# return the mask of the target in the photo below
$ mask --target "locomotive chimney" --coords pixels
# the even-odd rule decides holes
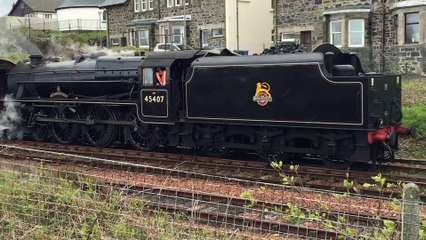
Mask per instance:
[[[33,54],[35,55],[31,55],[29,56],[30,60],[30,63],[35,66],[37,66],[41,64],[42,64],[43,60],[43,56],[38,54]]]

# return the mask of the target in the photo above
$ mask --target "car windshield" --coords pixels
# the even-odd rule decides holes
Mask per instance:
[[[181,45],[176,45],[182,50],[194,50],[191,46],[187,45],[179,44]]]
[[[160,50],[171,51],[193,50],[193,48],[192,47],[188,45],[178,44],[170,43],[166,43],[168,44],[160,44],[156,47]]]

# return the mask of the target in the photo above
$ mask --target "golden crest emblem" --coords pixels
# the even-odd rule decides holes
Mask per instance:
[[[270,91],[270,85],[266,82],[258,82],[256,86],[256,89],[255,94],[253,98],[253,101],[258,103],[260,106],[264,106],[267,105],[268,102],[272,102],[272,97],[269,91]]]

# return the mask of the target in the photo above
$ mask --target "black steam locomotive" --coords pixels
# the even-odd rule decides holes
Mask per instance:
[[[415,128],[401,128],[401,76],[389,76],[364,72],[356,54],[343,52],[331,45],[320,45],[313,53],[278,55],[238,56],[227,50],[209,50],[155,53],[146,57],[112,57],[106,56],[88,57],[82,56],[74,61],[54,63],[42,63],[42,56],[31,56],[31,64],[20,63],[15,66],[7,61],[0,61],[0,98],[8,94],[18,103],[25,120],[25,126],[35,141],[44,141],[49,138],[61,144],[69,144],[83,140],[94,146],[106,147],[120,140],[144,151],[149,151],[159,147],[170,146],[202,149],[216,154],[232,150],[254,152],[264,156],[307,156],[320,159],[330,165],[345,166],[353,162],[374,162],[392,159],[398,144],[397,135],[414,134]]]

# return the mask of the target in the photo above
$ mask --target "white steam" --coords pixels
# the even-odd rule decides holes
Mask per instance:
[[[18,110],[19,105],[15,102],[14,102],[10,96],[6,96],[4,99],[3,108],[0,114],[0,140],[6,138],[8,139],[17,138],[21,139],[23,136],[23,131],[19,128],[21,124],[22,120]]]
[[[33,43],[23,34],[17,31],[12,31],[5,29],[1,29],[0,34],[0,55],[19,54],[41,54],[41,52],[37,46]]]
[[[77,58],[82,54],[89,55],[93,53],[103,52],[110,56],[134,56],[134,51],[128,50],[113,51],[109,49],[84,43],[79,43],[63,37],[55,37],[54,35],[50,35],[50,41],[38,43],[42,44],[39,49],[35,43],[31,41],[31,40],[25,32],[20,32],[15,30],[1,29],[0,34],[0,56],[6,56],[20,54],[37,54],[44,55],[46,61],[50,61],[73,60]]]

